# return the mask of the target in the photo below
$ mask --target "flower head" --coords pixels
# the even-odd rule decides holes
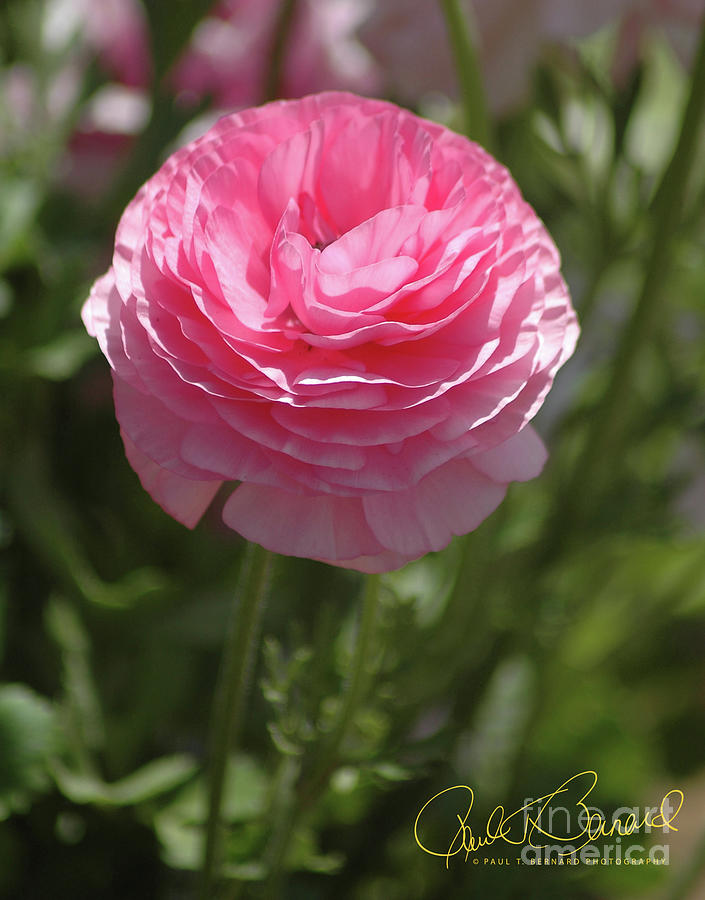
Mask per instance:
[[[118,228],[112,268],[95,283],[82,314],[112,366],[116,410],[129,460],[149,493],[167,512],[190,527],[197,522],[223,482],[238,482],[222,510],[225,522],[246,537],[276,551],[371,571],[394,569],[476,527],[502,501],[508,482],[533,478],[542,469],[546,450],[528,423],[542,403],[558,367],[572,352],[578,331],[554,244],[506,170],[474,143],[387,102],[329,92],[295,101],[281,101],[225,117],[202,137],[172,155],[128,206]]]

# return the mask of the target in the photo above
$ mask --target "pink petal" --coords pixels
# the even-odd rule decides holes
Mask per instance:
[[[376,554],[384,549],[374,537],[366,522],[359,499],[330,496],[298,494],[274,488],[242,483],[224,505],[223,516],[225,523],[248,539],[278,553],[330,561],[347,560]]]
[[[508,440],[489,450],[473,454],[470,458],[473,466],[498,484],[504,484],[514,481],[527,481],[536,477],[541,473],[548,455],[543,443],[532,427],[527,425],[524,429]]]
[[[395,493],[380,493],[367,496],[362,501],[366,519],[379,542],[388,549],[414,559],[430,551],[437,551],[446,546],[454,535],[464,534],[476,528],[500,503],[506,493],[506,486],[497,484],[478,471],[469,459],[454,459],[430,473],[413,488]]]
[[[198,481],[182,477],[158,465],[138,449],[125,433],[121,429],[121,435],[123,440],[128,461],[137,474],[144,489],[151,495],[152,499],[171,516],[189,528],[194,528],[213,499],[223,482],[217,481]]]

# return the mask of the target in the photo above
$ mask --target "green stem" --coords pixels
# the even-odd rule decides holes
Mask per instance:
[[[323,743],[319,756],[314,762],[309,775],[303,777],[293,792],[291,773],[300,766],[298,760],[291,762],[284,773],[283,790],[279,796],[285,798],[277,810],[279,821],[275,821],[267,857],[269,871],[265,888],[265,897],[270,898],[281,896],[282,868],[298,816],[313,805],[339,761],[341,748],[354,722],[355,716],[367,689],[369,674],[369,658],[376,624],[379,601],[379,575],[368,575],[363,593],[361,617],[348,680],[341,709],[334,727]]]
[[[476,48],[471,36],[470,26],[459,0],[440,0],[447,27],[449,39],[454,57],[465,118],[465,133],[484,147],[491,151],[493,142],[490,122]]]
[[[212,900],[218,878],[222,844],[221,815],[224,783],[228,760],[240,728],[258,643],[260,621],[269,586],[273,555],[256,544],[249,544],[237,593],[237,600],[226,637],[214,703],[210,755],[209,786],[209,799],[204,858],[202,870],[200,900]]]
[[[174,0],[167,4],[159,0],[145,0],[144,7],[149,25],[150,43],[153,71],[153,81],[155,85],[163,79],[178,60],[190,39],[195,26],[214,8],[213,0]]]
[[[581,327],[585,332],[588,321],[590,320],[599,300],[603,280],[608,269],[608,264],[603,257],[602,261],[596,261],[592,268],[588,282],[577,306]]]
[[[275,99],[281,95],[282,76],[287,42],[297,5],[297,0],[281,0],[281,2],[275,27],[264,89],[263,101],[267,102]]]
[[[71,596],[88,602],[109,605],[120,605],[118,591],[111,591],[111,586],[103,583],[84,555],[73,528],[67,503],[55,490],[48,477],[50,466],[47,455],[38,442],[28,442],[17,448],[15,465],[11,468],[8,483],[8,503],[12,509],[19,527],[28,545],[62,588]],[[43,511],[39,517],[35,512],[39,509]]]
[[[379,575],[368,575],[365,584],[360,625],[350,673],[341,711],[336,724],[325,743],[319,769],[325,780],[337,761],[340,749],[353,723],[354,718],[366,688],[368,676],[369,655],[376,621],[379,599]]]
[[[175,140],[186,124],[206,108],[206,98],[195,108],[182,107],[175,99],[173,87],[169,82],[170,74],[185,50],[196,26],[213,8],[213,0],[173,0],[169,4],[159,0],[145,0],[144,7],[149,27],[152,73],[150,92],[151,115],[149,120],[131,147],[128,158],[103,200],[95,218],[98,227],[117,218],[143,182],[150,177],[163,161],[164,147]]]
[[[586,442],[574,470],[572,480],[560,493],[562,501],[550,526],[550,538],[545,545],[554,554],[558,543],[562,543],[568,531],[568,523],[579,521],[587,505],[603,497],[625,427],[629,420],[627,414],[634,389],[640,354],[648,342],[657,316],[662,311],[659,303],[668,277],[671,249],[684,204],[688,180],[693,165],[698,136],[705,112],[705,24],[704,20],[691,83],[691,88],[676,149],[665,173],[654,204],[653,241],[642,288],[630,322],[622,330],[606,392],[592,419]]]
[[[284,871],[284,863],[291,836],[293,832],[297,814],[296,801],[296,784],[300,775],[301,763],[299,758],[288,755],[282,758],[279,768],[272,807],[272,831],[265,857],[267,876],[263,893],[264,900],[277,900],[282,894]]]

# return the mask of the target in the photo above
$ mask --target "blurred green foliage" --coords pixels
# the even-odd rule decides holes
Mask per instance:
[[[231,759],[225,791],[229,896],[269,896],[403,900],[440,897],[700,898],[705,750],[705,333],[705,155],[702,137],[668,261],[667,287],[659,298],[658,326],[641,347],[620,444],[600,461],[606,489],[584,501],[576,518],[560,519],[592,418],[604,401],[615,345],[629,324],[651,249],[656,195],[677,140],[689,79],[665,42],[654,37],[640,67],[619,90],[607,76],[615,35],[609,29],[583,44],[579,55],[557,53],[537,71],[530,104],[499,125],[496,148],[558,241],[583,327],[581,347],[560,376],[536,424],[551,449],[551,464],[538,482],[514,487],[500,510],[475,533],[381,581],[380,610],[365,667],[367,689],[341,745],[329,750],[354,652],[361,584],[357,575],[303,560],[279,560],[242,741],[245,752]],[[216,509],[190,534],[152,504],[125,461],[113,413],[108,367],[80,325],[79,310],[92,280],[107,265],[118,204],[136,188],[184,122],[172,109],[155,116],[113,191],[96,206],[68,193],[55,172],[78,109],[61,119],[3,134],[0,144],[0,657],[0,898],[179,898],[189,896],[201,857],[206,805],[203,760],[218,658],[243,549],[240,539],[222,527]],[[513,810],[585,768],[599,772],[599,803],[605,810],[654,802],[672,785],[685,789],[684,825],[669,867],[535,868],[450,865],[421,853],[413,840],[414,819],[427,798],[451,784],[475,785],[478,821],[499,802]],[[27,61],[46,88],[62,60],[40,55],[33,22],[42,4],[10,0],[1,11],[0,53],[4,66]],[[181,1],[179,17],[165,4],[147,4],[162,72],[207,4]],[[79,102],[101,81],[91,71]]]

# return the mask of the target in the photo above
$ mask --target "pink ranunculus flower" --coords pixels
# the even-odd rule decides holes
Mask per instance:
[[[554,244],[506,170],[476,144],[388,103],[341,93],[326,93],[292,101],[281,101],[224,117],[205,135],[175,153],[141,189],[120,219],[112,268],[94,284],[82,316],[112,366],[116,409],[129,461],[152,496],[169,514],[193,528],[223,482],[239,482],[225,503],[222,516],[229,527],[272,550],[372,572],[394,569],[476,527],[499,505],[510,481],[531,479],[540,472],[547,454],[529,422],[540,406],[559,367],[572,352],[578,330]]]

